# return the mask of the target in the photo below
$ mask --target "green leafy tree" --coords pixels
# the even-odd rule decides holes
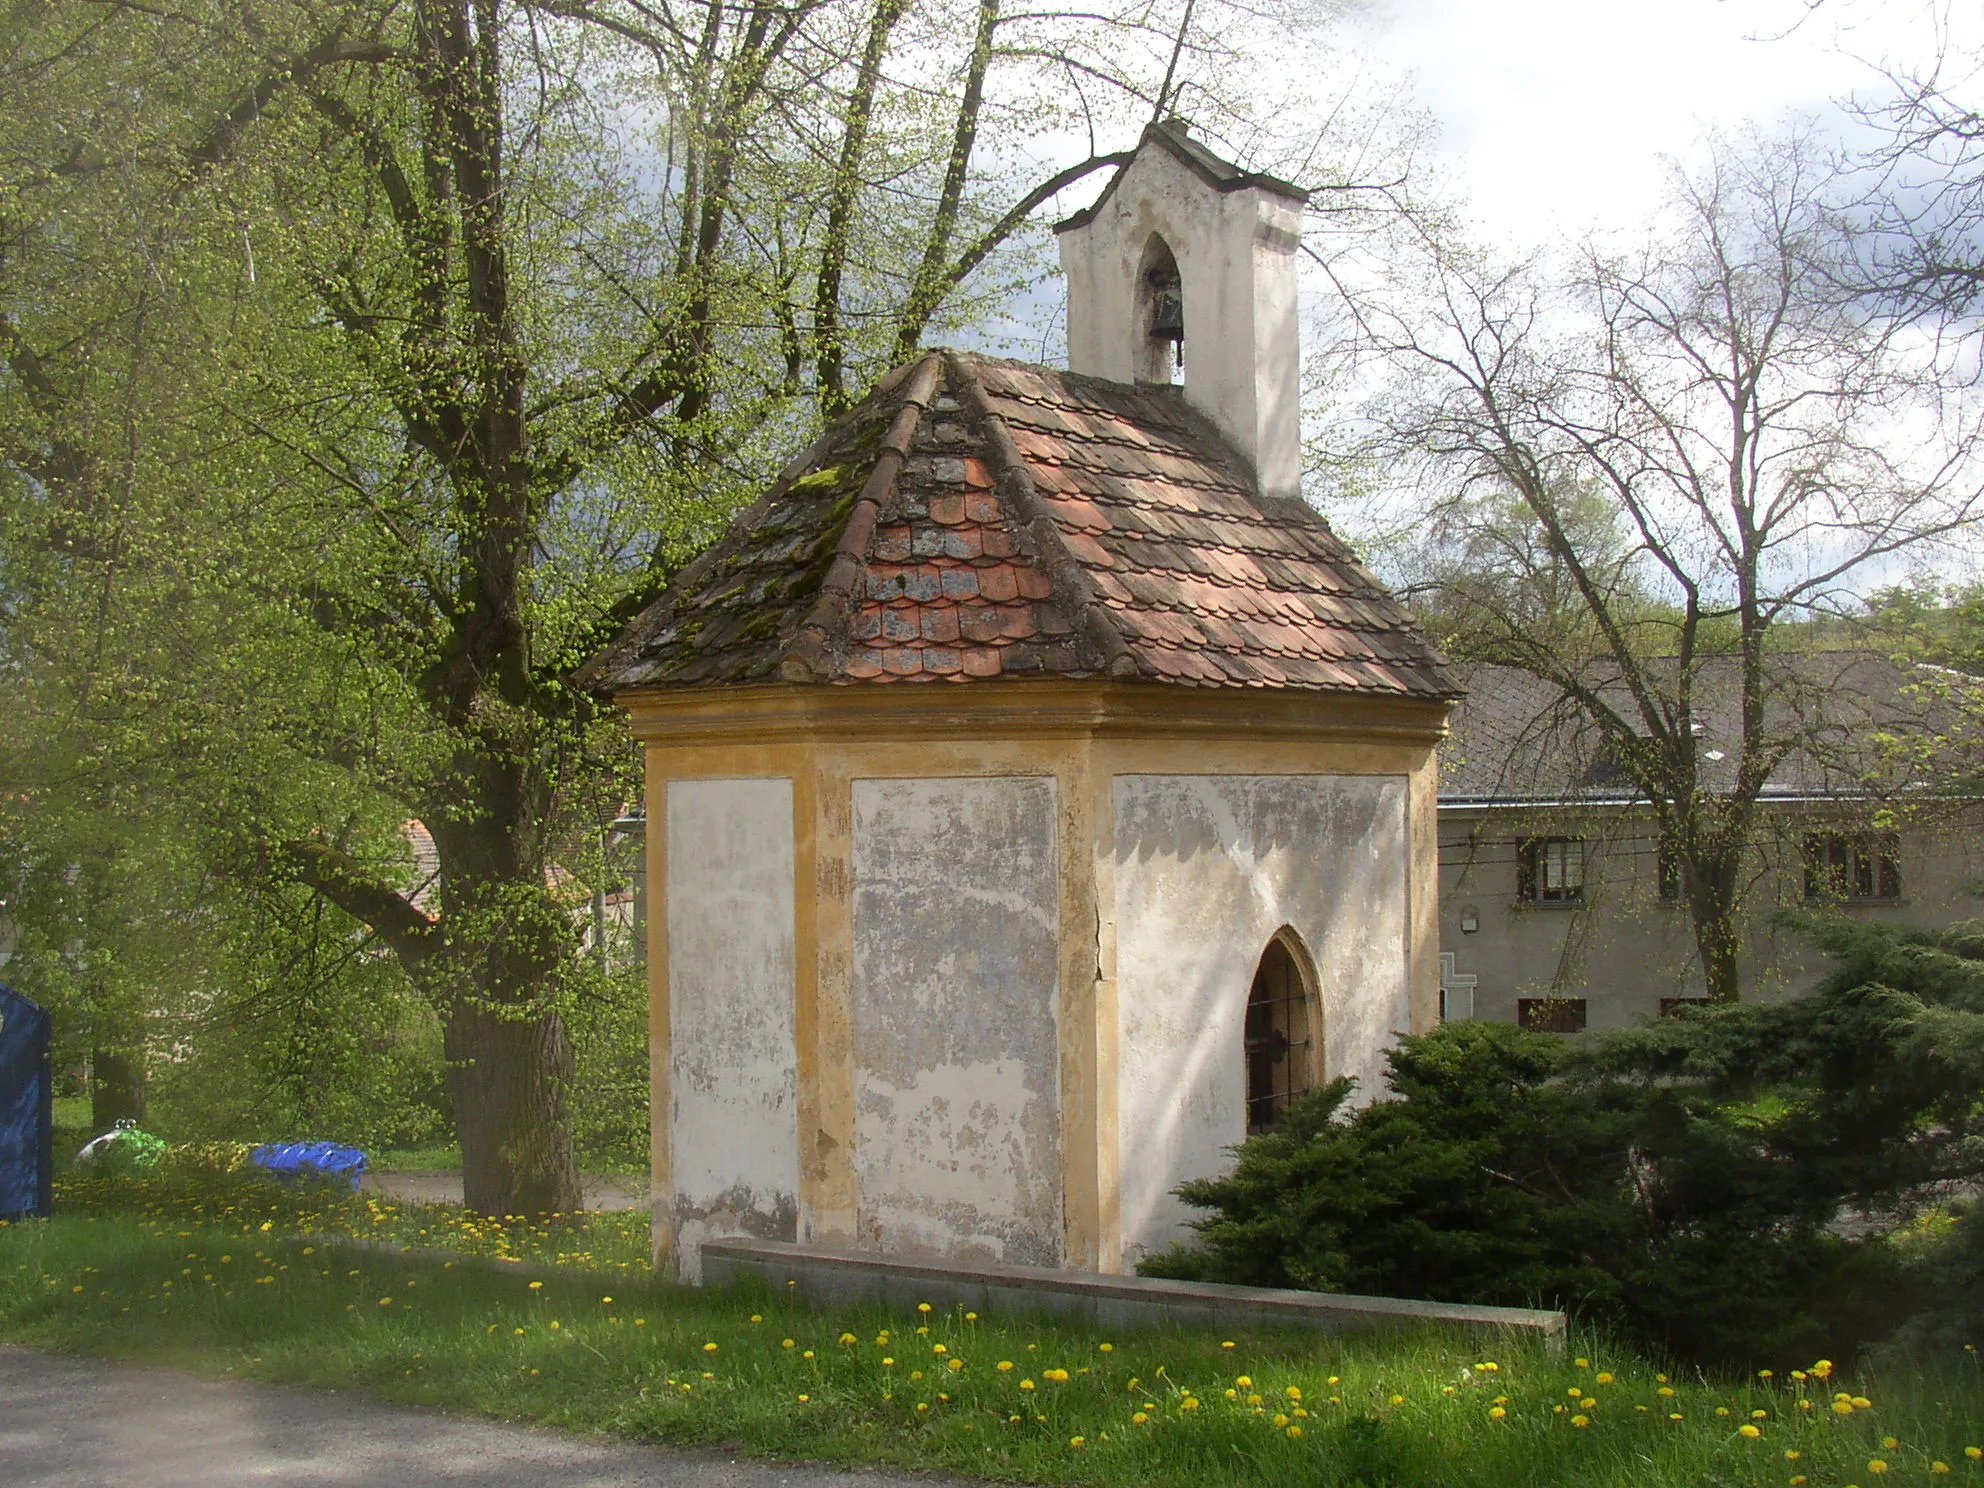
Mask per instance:
[[[1121,158],[1096,150],[1058,170],[1027,163],[1025,142],[1123,133],[1183,101],[1215,128],[1244,43],[1268,24],[1243,4],[1134,7],[1118,15],[1021,12],[997,1],[797,0],[657,6],[614,0],[182,0],[61,7],[17,0],[10,12],[0,243],[0,417],[10,641],[42,732],[87,762],[74,810],[124,797],[179,803],[144,819],[180,824],[251,905],[287,883],[336,907],[334,944],[380,947],[439,1020],[470,1205],[498,1213],[577,1208],[574,1016],[628,992],[582,953],[590,843],[639,788],[625,737],[572,671],[647,603],[769,467],[892,355],[1013,285],[1024,265],[1001,256],[1053,194]],[[433,834],[439,870],[421,885],[405,833],[415,819]]]

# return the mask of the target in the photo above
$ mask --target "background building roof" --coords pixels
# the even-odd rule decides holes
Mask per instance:
[[[1764,730],[1787,751],[1763,791],[1766,797],[1869,796],[1922,787],[1923,748],[1958,725],[1949,698],[1950,684],[1975,691],[1978,681],[1866,651],[1824,651],[1771,656]],[[1443,805],[1631,801],[1639,795],[1610,757],[1601,728],[1552,684],[1516,667],[1482,665],[1459,668],[1467,689],[1466,700],[1449,716],[1450,737],[1441,749],[1441,798]],[[1711,656],[1698,665],[1692,711],[1703,782],[1715,791],[1732,788],[1740,741],[1739,657]],[[1624,686],[1601,678],[1599,689],[1616,712],[1631,717],[1632,703]],[[1657,679],[1663,664],[1651,663]]]
[[[764,682],[861,683],[1096,675],[1188,685],[1294,688],[1445,700],[1459,696],[1459,682],[1399,605],[1306,503],[1260,498],[1247,471],[1208,423],[1170,389],[1135,387],[959,352],[933,352],[885,377],[870,397],[837,422],[583,674],[604,691]]]

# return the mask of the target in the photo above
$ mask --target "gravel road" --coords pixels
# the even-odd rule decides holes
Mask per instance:
[[[363,1485],[367,1488],[734,1488],[930,1488],[946,1480],[745,1461],[539,1429],[512,1427],[377,1403],[343,1393],[318,1393],[0,1347],[0,1486],[19,1488],[264,1488],[274,1485]]]

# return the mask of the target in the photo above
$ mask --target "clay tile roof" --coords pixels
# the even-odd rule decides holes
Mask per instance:
[[[895,370],[808,451],[580,675],[602,691],[782,681],[808,683],[968,682],[1031,675],[1104,676],[1197,686],[1286,688],[1451,700],[1462,694],[1457,678],[1391,597],[1306,503],[1259,497],[1244,467],[1209,424],[1169,389],[1132,386],[947,350]]]

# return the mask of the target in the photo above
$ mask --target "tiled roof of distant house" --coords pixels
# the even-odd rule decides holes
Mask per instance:
[[[1824,651],[1771,656],[1765,705],[1765,731],[1787,746],[1763,793],[1770,798],[1885,794],[1909,788],[1918,751],[1907,747],[1953,725],[1948,686],[1976,689],[1984,683],[1866,651]],[[1467,698],[1450,716],[1450,737],[1441,749],[1441,801],[1445,805],[1572,801],[1631,801],[1638,793],[1609,758],[1600,728],[1554,685],[1512,666],[1459,667]],[[1703,782],[1715,791],[1732,788],[1740,737],[1739,657],[1716,655],[1700,662],[1694,683],[1693,720]],[[1603,667],[1593,666],[1600,693],[1614,711],[1631,718],[1633,702],[1622,684],[1603,681]],[[1655,661],[1649,670],[1660,684],[1663,663]]]
[[[1398,604],[1305,503],[1265,499],[1210,424],[1169,389],[1130,386],[964,353],[935,351],[885,377],[870,397],[842,418],[583,675],[606,691],[771,682],[847,683],[1097,676],[1198,686],[1293,688],[1446,700],[1460,695],[1459,681]]]

